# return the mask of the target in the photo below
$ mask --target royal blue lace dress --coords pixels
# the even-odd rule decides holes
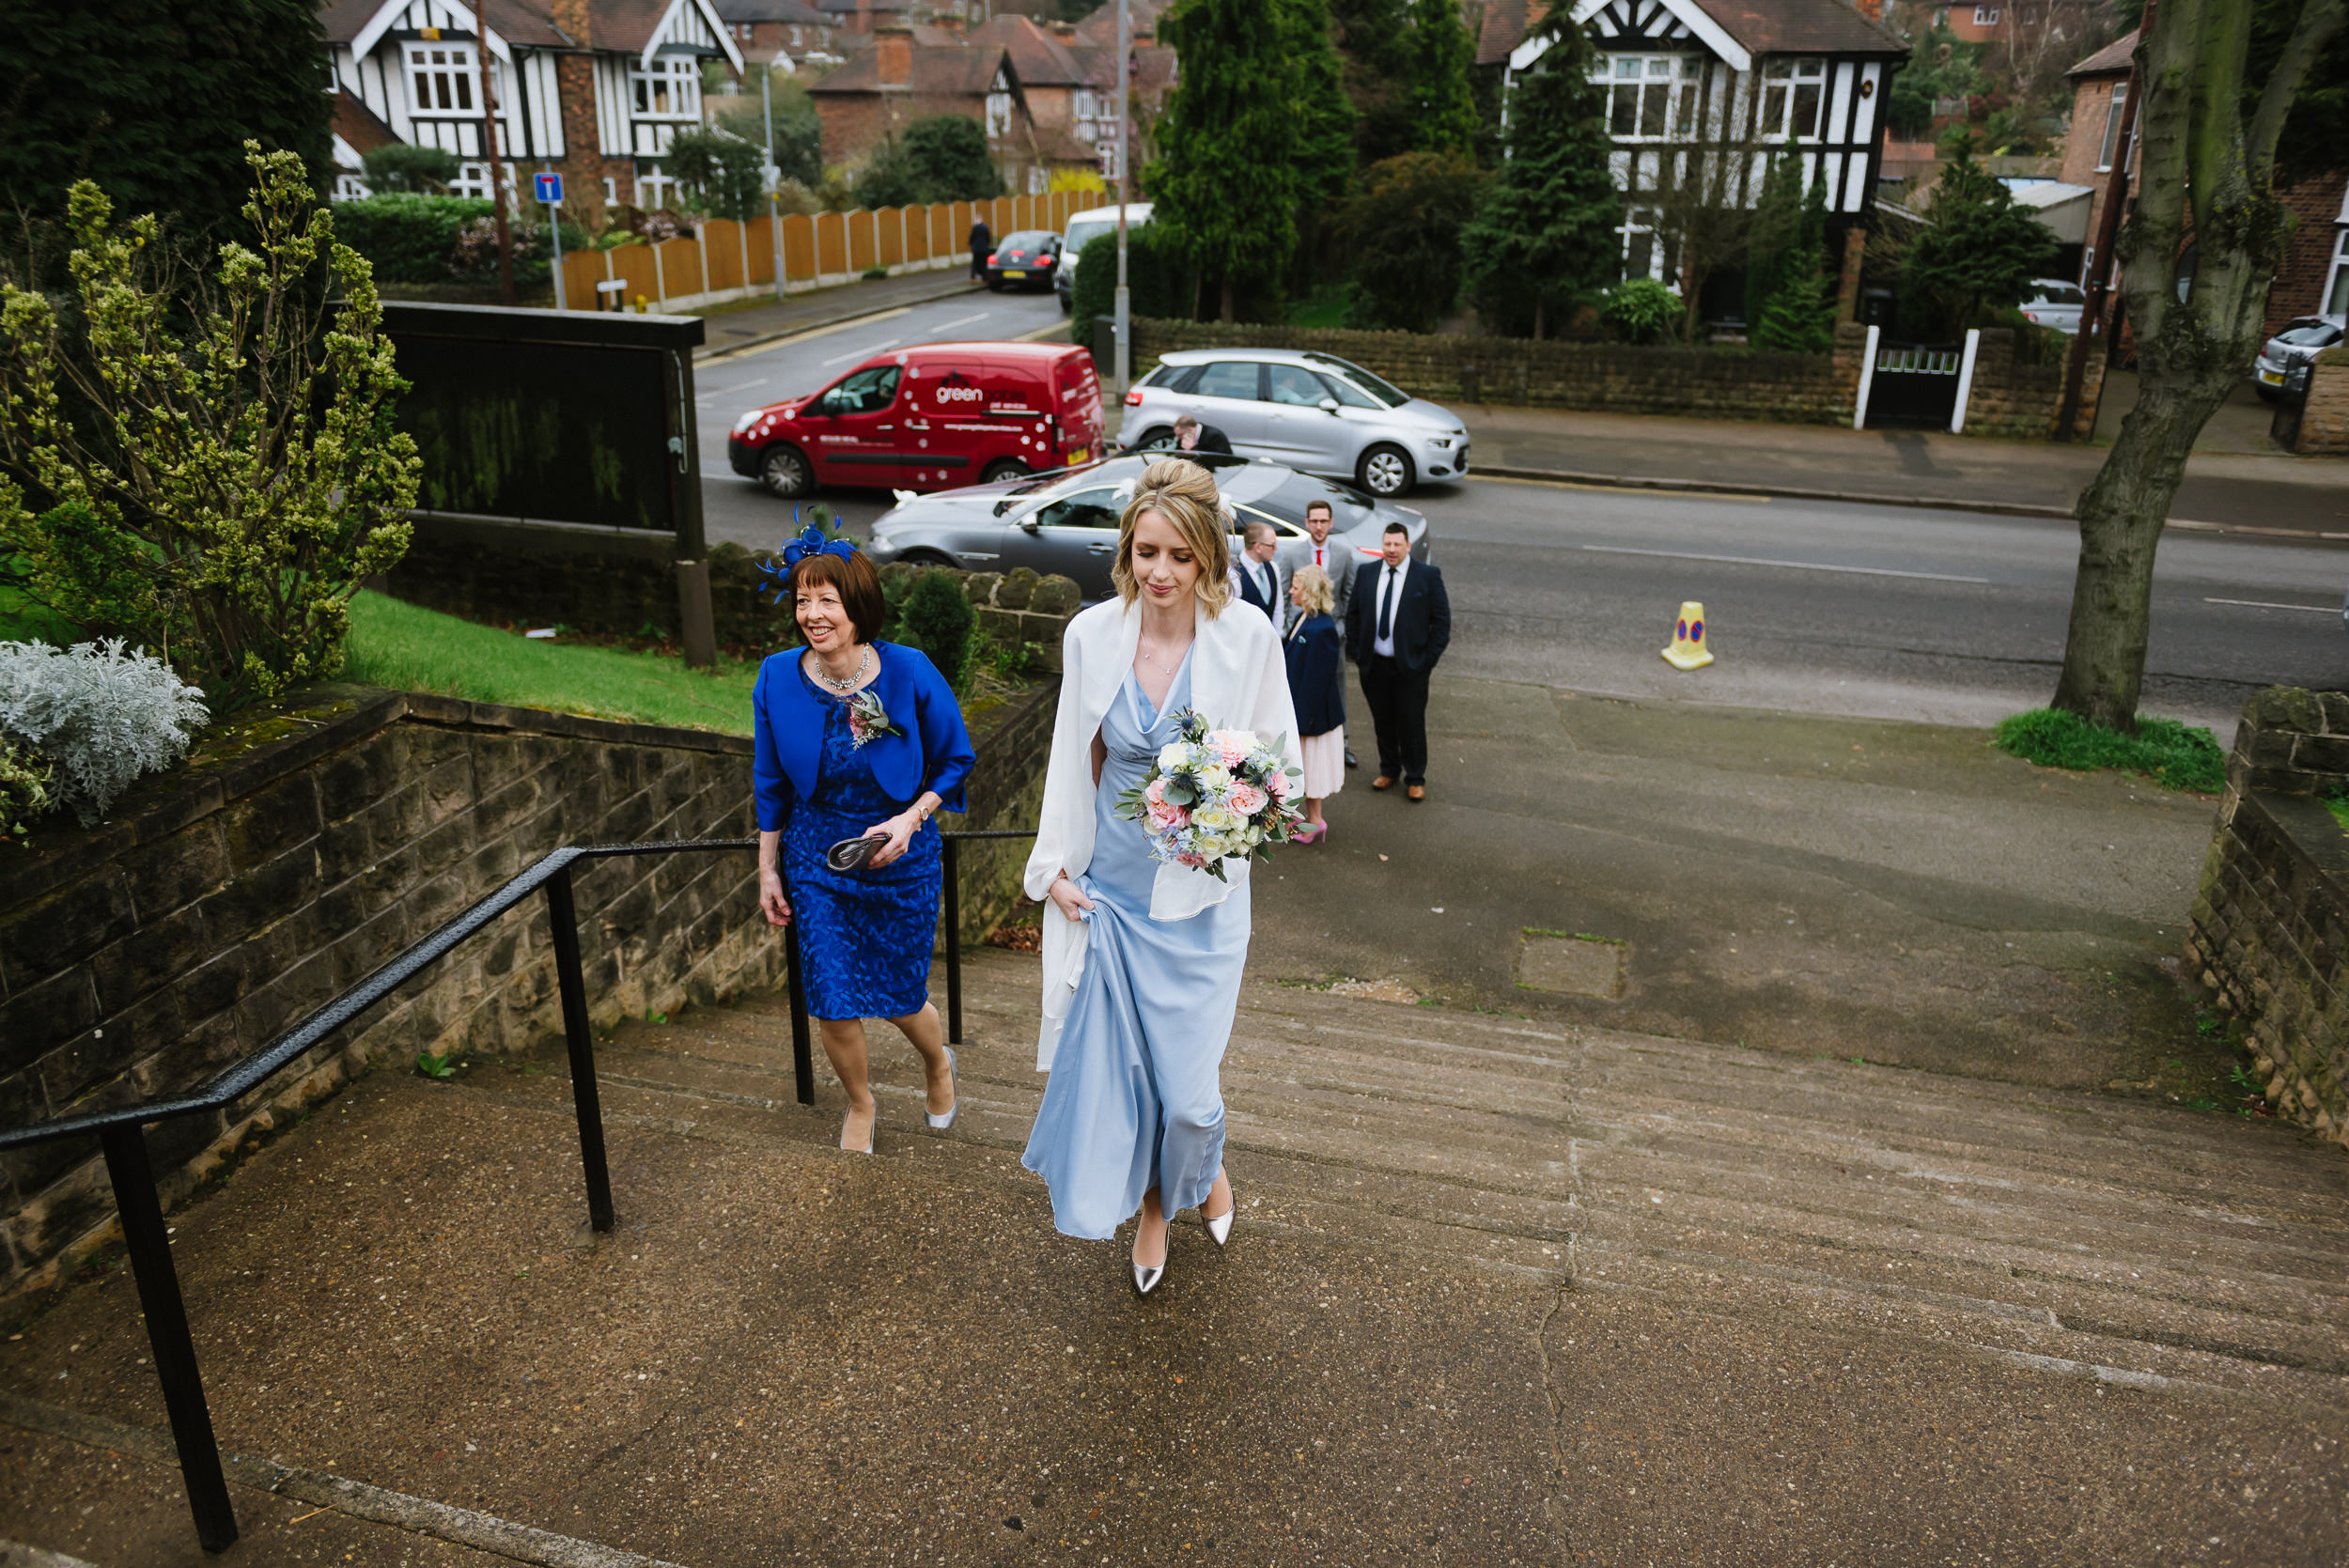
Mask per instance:
[[[899,1018],[923,1008],[939,916],[942,840],[934,822],[926,822],[913,836],[906,855],[880,870],[841,874],[825,865],[825,849],[905,811],[911,800],[892,799],[875,779],[870,747],[858,748],[851,737],[846,700],[819,688],[795,664],[795,674],[824,716],[820,773],[811,800],[791,800],[782,845],[783,866],[801,945],[802,976],[810,1016],[823,1019]]]

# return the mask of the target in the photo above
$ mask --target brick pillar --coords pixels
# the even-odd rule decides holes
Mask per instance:
[[[1857,323],[1861,284],[1861,272],[1868,231],[1863,227],[1855,225],[1844,232],[1836,320],[1839,325]]]

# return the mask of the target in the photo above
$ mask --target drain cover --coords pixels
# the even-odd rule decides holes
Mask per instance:
[[[1623,942],[1589,936],[1530,931],[1524,934],[1518,971],[1519,984],[1533,989],[1614,1000],[1624,995],[1628,947]]]

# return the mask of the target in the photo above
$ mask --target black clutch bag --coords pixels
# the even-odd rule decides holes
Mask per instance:
[[[839,840],[825,851],[825,862],[829,868],[841,873],[858,873],[864,869],[872,858],[888,841],[877,835]]]

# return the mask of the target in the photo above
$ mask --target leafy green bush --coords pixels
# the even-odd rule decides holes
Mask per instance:
[[[0,554],[22,557],[34,596],[76,623],[118,621],[138,644],[161,650],[225,712],[338,670],[351,597],[363,578],[390,569],[406,551],[420,470],[414,442],[392,423],[398,380],[368,263],[334,240],[334,216],[315,199],[300,158],[247,145],[256,188],[247,208],[253,244],[225,243],[206,293],[197,293],[158,256],[161,223],[152,213],[117,226],[110,202],[94,182],[77,181],[69,201],[78,296],[66,315],[45,295],[0,286]]]
[[[486,199],[397,193],[338,203],[334,210],[336,231],[343,241],[370,263],[380,282],[422,285],[444,283],[450,280],[450,265],[459,233],[470,221],[492,217],[492,205]]]
[[[1486,179],[1465,156],[1454,153],[1412,152],[1379,162],[1363,170],[1358,191],[1340,210],[1335,230],[1345,247],[1359,294],[1381,327],[1421,334],[1433,333],[1459,293],[1463,272],[1460,234],[1473,215]]]
[[[372,195],[401,194],[440,194],[459,177],[460,165],[456,154],[443,148],[417,144],[394,142],[362,154],[363,176]]]
[[[52,801],[47,788],[54,772],[53,766],[37,749],[0,734],[0,843],[23,843],[28,836],[30,823],[48,810]]]
[[[1190,317],[1189,272],[1168,231],[1146,223],[1128,228],[1128,269],[1130,313],[1136,318],[1181,319]],[[1080,253],[1071,295],[1077,342],[1089,342],[1090,324],[1097,316],[1113,315],[1117,267],[1117,240],[1113,229],[1090,240]]]
[[[1652,278],[1629,279],[1607,292],[1599,313],[1600,322],[1614,335],[1627,342],[1644,344],[1660,342],[1669,336],[1684,317],[1684,306],[1680,296],[1664,284]]]
[[[677,132],[664,158],[664,168],[688,189],[692,209],[707,215],[740,221],[764,212],[763,175],[764,148],[725,131],[694,128]]]
[[[990,199],[1004,193],[1003,179],[989,153],[985,130],[975,122],[957,114],[940,114],[913,122],[900,138],[889,138],[876,150],[855,188],[859,205],[872,209],[952,201]]]
[[[2141,774],[2170,789],[2215,793],[2225,787],[2225,753],[2209,729],[2160,719],[2139,718],[2134,736],[2109,730],[2070,711],[2042,708],[2009,716],[1993,728],[1993,743],[2000,750],[2040,766],[2082,771],[2112,769]]]
[[[1901,331],[1911,336],[1946,341],[1987,321],[1990,313],[2018,301],[2028,281],[2049,269],[2057,248],[2053,235],[2030,210],[2016,207],[2007,187],[1966,155],[1948,163],[1936,186],[1929,215],[1933,224],[1920,232],[1903,262],[1900,286]]]
[[[916,576],[905,597],[896,641],[924,652],[953,686],[959,690],[967,679],[973,651],[976,614],[964,590],[959,573],[933,569]]]

